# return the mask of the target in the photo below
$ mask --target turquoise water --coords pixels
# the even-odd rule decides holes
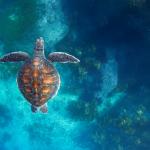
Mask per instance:
[[[149,32],[150,24],[150,2],[147,0],[100,0],[37,0],[0,0],[0,56],[6,53],[14,51],[24,51],[32,55],[36,38],[43,36],[45,43],[45,53],[47,56],[50,52],[57,51],[61,51],[69,53],[80,59],[80,64],[62,64],[56,63],[54,64],[60,74],[61,80],[61,85],[57,96],[48,101],[48,106],[49,110],[47,114],[37,113],[32,113],[30,105],[22,95],[17,86],[16,80],[17,72],[24,63],[0,63],[0,150],[149,150],[150,136],[150,109],[149,105],[150,91],[150,73],[149,69],[150,63],[150,46],[149,42],[150,36]]]

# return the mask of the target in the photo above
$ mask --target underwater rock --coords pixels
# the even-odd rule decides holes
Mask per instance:
[[[105,101],[105,98],[106,100],[108,94],[117,86],[118,82],[118,70],[117,63],[116,61],[113,52],[114,54],[113,50],[111,53],[111,50],[107,50],[107,61],[106,63],[102,65],[101,70],[101,91],[99,92],[99,96],[97,93],[97,95],[101,101]]]
[[[16,0],[11,3],[11,6],[7,6],[7,7],[4,12],[3,10],[0,15],[1,19],[0,24],[0,38],[4,44],[5,51],[10,51],[11,49],[15,49],[19,50],[23,48],[28,51],[33,48],[32,44],[34,39],[42,35],[43,36],[50,47],[51,48],[59,41],[63,38],[68,31],[68,28],[65,17],[61,9],[61,4],[60,0],[59,1],[47,0],[45,1],[41,0],[37,2],[36,0],[28,1],[30,0],[24,1]]]
[[[62,10],[61,5],[61,0],[56,0],[58,1],[52,0],[40,0],[37,4],[37,8],[38,8],[37,12],[39,15],[40,16],[38,21],[36,25],[36,27],[38,30],[40,36],[42,34],[46,42],[50,44],[48,45],[51,47],[58,42],[65,36],[68,31],[68,28],[65,17]]]
[[[106,63],[103,64],[100,70],[101,71],[102,81],[100,87],[101,85],[101,91],[100,89],[97,93],[96,91],[95,97],[100,100],[101,100],[101,102],[98,107],[98,110],[99,114],[103,115],[107,112],[113,107],[117,104],[117,102],[121,101],[124,96],[125,96],[124,87],[123,90],[118,90],[120,91],[115,90],[118,86],[118,65],[114,55],[116,55],[115,54],[114,50],[107,49],[106,53],[107,57],[106,56],[107,60]]]
[[[111,97],[106,98],[98,107],[99,116],[100,115],[104,115],[112,109],[119,101],[123,100],[123,98],[124,98],[126,94],[123,92],[119,92],[117,93],[113,93],[115,94]]]
[[[88,70],[92,71],[97,70],[99,71],[101,67],[101,62],[98,60],[92,57],[87,58],[89,57],[87,57],[84,62],[88,67]]]
[[[115,107],[110,109],[109,112],[102,116],[99,114],[95,117],[96,122],[94,123],[96,127],[90,127],[94,130],[90,133],[93,140],[93,143],[98,144],[99,149],[100,149],[104,146],[111,144],[114,147],[110,149],[112,149],[116,150],[117,148],[122,149],[149,149],[149,138],[148,134],[145,134],[150,132],[149,127],[150,122],[149,117],[149,113],[145,106],[140,104],[140,105],[135,104],[132,108],[129,104],[125,105],[123,101],[120,101],[120,104],[115,106]],[[102,130],[104,133],[104,141],[100,138],[103,137]],[[128,142],[128,147],[124,144]],[[126,96],[126,104],[128,100]],[[86,141],[91,140],[90,138]],[[108,147],[104,149],[109,149]]]
[[[71,118],[72,119],[80,121],[90,121],[94,120],[97,114],[96,103],[94,102],[77,101],[76,101],[73,101],[69,103],[67,109],[69,113],[69,115]]]

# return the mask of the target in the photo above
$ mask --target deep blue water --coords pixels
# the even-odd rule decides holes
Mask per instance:
[[[16,63],[0,63],[0,150],[150,150],[150,58],[150,0],[49,0],[0,0],[0,56],[13,51],[24,51],[32,55],[36,38],[43,36],[45,43],[45,51],[46,57],[50,52],[57,51],[62,51],[73,55],[80,59],[80,64],[66,64],[56,63],[54,64],[60,74],[61,80],[61,85],[57,96],[48,102],[48,106],[49,110],[47,114],[37,113],[32,113],[30,105],[22,95],[17,86],[16,79],[17,73],[24,62]]]

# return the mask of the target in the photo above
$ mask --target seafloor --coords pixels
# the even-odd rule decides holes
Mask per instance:
[[[16,80],[17,73],[23,63],[0,63],[0,150],[150,150],[150,0],[0,0],[0,56],[6,53],[19,50],[28,52],[32,55],[36,37],[44,36],[46,47],[46,56],[49,52],[56,51],[60,51],[67,52],[79,58],[81,62],[78,64],[54,64],[60,73],[61,79],[61,86],[57,96],[48,102],[49,111],[48,114],[36,113],[32,113],[30,109],[30,105],[23,97],[17,87]]]

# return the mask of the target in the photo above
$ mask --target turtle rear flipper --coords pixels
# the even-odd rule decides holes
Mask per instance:
[[[47,113],[48,111],[48,107],[46,102],[45,104],[40,107],[40,111],[43,113]]]
[[[76,63],[80,62],[80,60],[73,56],[63,52],[52,52],[54,53],[50,53],[48,56],[48,59],[52,62],[69,63]]]
[[[30,58],[29,54],[28,53],[19,51],[20,52],[12,52],[7,54],[0,58],[0,62],[12,62],[25,61]]]
[[[34,114],[35,113],[39,110],[38,109],[36,106],[32,105],[31,106],[31,110]]]

